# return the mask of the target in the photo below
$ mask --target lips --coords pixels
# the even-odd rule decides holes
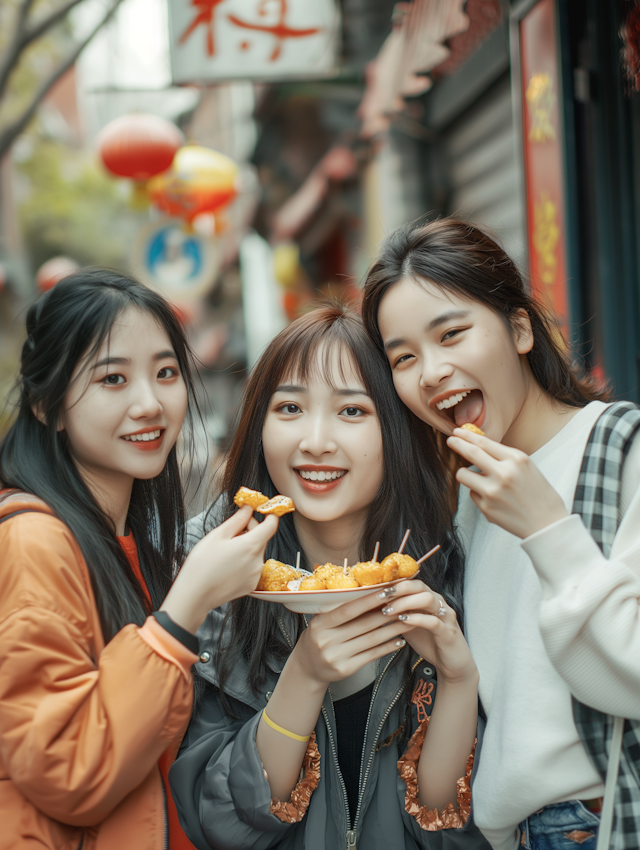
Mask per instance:
[[[294,469],[301,487],[307,492],[317,494],[329,492],[335,489],[347,475],[349,471],[333,467],[305,465]]]
[[[435,396],[430,402],[430,408],[453,427],[458,427],[466,423],[472,423],[478,427],[482,427],[486,415],[486,411],[482,392],[477,389],[465,389],[457,390],[453,389]]]
[[[145,428],[131,434],[125,435],[122,438],[127,444],[140,451],[144,451],[149,452],[154,451],[160,448],[162,444],[165,432],[165,428]],[[159,436],[152,439],[145,438],[147,434],[154,435],[159,432]]]

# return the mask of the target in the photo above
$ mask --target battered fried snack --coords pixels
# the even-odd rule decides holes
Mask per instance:
[[[274,514],[279,517],[280,517],[289,512],[295,511],[295,506],[292,499],[289,497],[278,495],[260,504],[255,511],[264,514]]]
[[[261,505],[268,502],[269,498],[260,492],[243,486],[236,493],[234,497],[234,502],[239,508],[245,505],[249,505],[254,511]]]
[[[342,569],[343,568],[331,563],[326,563],[320,566],[316,565],[314,569],[313,577],[325,582],[325,583],[333,576],[338,573],[342,573]]]
[[[395,572],[394,578],[409,578],[419,571],[420,568],[415,559],[406,554],[392,553],[383,560],[382,565],[387,565],[387,568]]]
[[[299,588],[299,591],[323,590],[327,589],[327,584],[325,579],[318,577],[315,574],[305,577],[302,581]]]
[[[303,573],[285,564],[274,559],[269,559],[264,563],[259,583],[256,590],[260,591],[281,592],[290,590],[287,586],[288,582],[302,577]]]
[[[358,581],[350,574],[350,571],[345,572],[340,570],[329,577],[326,581],[326,589],[350,589],[358,587],[359,585]]]
[[[391,581],[396,578],[395,572],[393,564],[380,563],[376,561],[367,561],[358,563],[351,568],[351,573],[360,586],[368,586]]]
[[[466,423],[461,426],[461,428],[483,436],[484,436],[484,431],[475,425],[471,423]]]

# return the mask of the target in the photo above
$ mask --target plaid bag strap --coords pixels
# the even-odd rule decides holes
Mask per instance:
[[[640,789],[636,768],[640,751],[640,725],[635,721],[624,723],[624,742],[620,767],[617,756],[620,752],[621,721],[572,698],[574,718],[578,732],[588,754],[605,782],[607,778],[607,769],[612,764],[616,781],[609,776],[597,850],[607,846],[613,850],[640,850]],[[620,520],[620,500],[623,464],[634,437],[640,426],[640,407],[630,402],[619,402],[606,409],[593,427],[584,454],[575,494],[572,512],[580,514],[587,529],[595,540],[605,556],[609,557]]]

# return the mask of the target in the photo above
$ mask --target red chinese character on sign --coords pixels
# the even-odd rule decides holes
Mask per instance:
[[[254,31],[269,33],[275,36],[276,41],[269,61],[274,62],[281,56],[283,42],[289,38],[299,38],[314,35],[320,32],[320,28],[295,29],[286,24],[287,8],[287,0],[276,0],[279,4],[278,21],[272,25],[247,22],[232,14],[228,14],[229,21],[238,27]],[[261,0],[258,6],[258,17],[265,17],[267,13],[267,4],[274,0]]]
[[[225,0],[191,0],[191,4],[195,9],[199,9],[198,13],[190,24],[180,37],[179,42],[181,44],[185,43],[198,26],[202,25],[206,27],[207,31],[207,52],[209,56],[215,56],[215,42],[214,38],[215,26],[214,16],[216,7]]]

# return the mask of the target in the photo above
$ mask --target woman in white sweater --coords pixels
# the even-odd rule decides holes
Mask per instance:
[[[573,371],[559,333],[527,289],[514,263],[491,238],[467,223],[444,219],[423,226],[409,225],[390,235],[368,275],[364,290],[363,315],[370,336],[386,353],[398,395],[418,417],[447,436],[447,443],[463,460],[455,475],[461,486],[457,522],[467,556],[464,599],[467,638],[480,673],[480,696],[488,718],[474,787],[474,819],[497,850],[509,850],[519,844],[534,850],[551,850],[577,843],[587,850],[595,849],[606,765],[576,726],[571,705],[640,721],[640,437],[640,414],[630,405],[623,406],[629,424],[617,452],[622,473],[602,510],[609,515],[611,545],[598,545],[577,513],[576,488],[587,448],[593,455],[605,451],[590,436],[608,406],[605,394]],[[625,827],[622,815],[615,820],[612,847],[631,846],[622,833],[637,830],[640,808],[636,779],[631,793],[634,823]],[[590,497],[593,480],[583,469],[580,493]],[[487,435],[459,428],[469,422]],[[593,713],[604,730],[608,718]]]

